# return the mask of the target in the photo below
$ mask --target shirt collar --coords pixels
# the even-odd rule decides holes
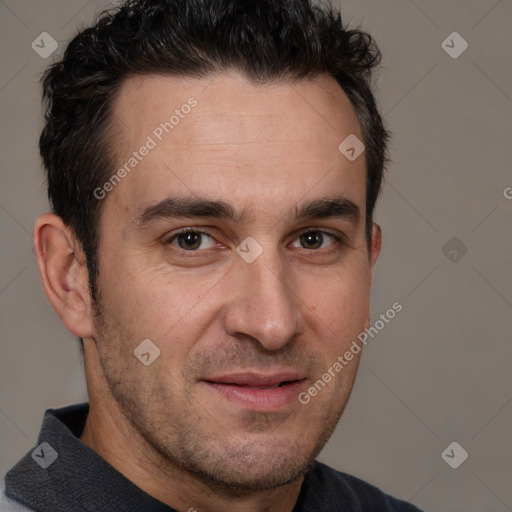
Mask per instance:
[[[45,413],[37,445],[17,464],[5,476],[6,494],[27,506],[43,512],[96,511],[108,512],[109,511],[138,512],[142,510],[150,512],[176,512],[175,510],[144,492],[78,439],[84,428],[89,409],[88,404],[79,404],[56,410],[49,409]]]

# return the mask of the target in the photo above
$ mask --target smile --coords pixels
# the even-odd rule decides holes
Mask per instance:
[[[249,410],[264,412],[270,412],[280,410],[291,404],[296,398],[305,385],[306,376],[293,372],[268,375],[249,373],[242,373],[216,377],[202,381],[208,389],[230,402]]]

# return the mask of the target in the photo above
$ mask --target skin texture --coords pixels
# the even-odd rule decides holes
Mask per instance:
[[[92,408],[81,440],[147,493],[179,510],[222,511],[292,511],[306,470],[332,433],[352,390],[360,353],[307,404],[300,403],[296,395],[310,388],[369,324],[369,295],[373,268],[381,247],[380,229],[374,225],[371,248],[365,242],[365,154],[351,162],[338,151],[338,145],[351,133],[363,138],[350,101],[332,78],[257,85],[232,72],[206,78],[138,77],[126,80],[115,100],[112,133],[116,164],[122,166],[163,121],[193,97],[198,104],[174,127],[102,201],[99,256],[99,299],[95,309],[88,294],[85,258],[71,230],[52,214],[41,215],[36,224],[35,247],[46,294],[69,331],[84,339],[86,378]],[[265,376],[291,371],[297,376],[292,400],[275,405],[266,398],[256,404],[237,400],[207,382],[217,377],[235,374]],[[179,217],[163,215],[144,223],[140,218],[149,208],[171,197],[224,201],[237,214],[231,219],[211,215]],[[296,217],[303,204],[336,197],[346,199],[359,208],[359,216]],[[186,228],[206,233],[195,250],[181,250],[177,231]],[[133,352],[147,338],[159,349],[161,355],[146,367]],[[235,249],[249,236],[263,249],[253,263],[246,262]],[[305,229],[313,232],[313,243],[301,236]]]

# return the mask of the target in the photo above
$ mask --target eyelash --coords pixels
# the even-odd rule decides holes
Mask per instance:
[[[214,241],[219,245],[219,244],[212,235],[200,229],[188,228],[184,228],[177,231],[172,235],[164,240],[164,245],[173,245],[173,243],[180,235],[184,235],[188,233],[195,233],[210,238]],[[192,250],[186,250],[176,246],[173,248],[180,253],[185,256],[193,257],[199,254],[204,254],[212,249]]]
[[[326,235],[334,239],[334,243],[329,247],[325,249],[303,249],[309,252],[329,252],[335,250],[333,249],[347,246],[348,244],[344,236],[340,234],[336,234],[319,228],[311,228],[311,227],[300,231],[296,236],[293,241],[308,233],[321,233],[322,235]],[[210,238],[219,244],[212,235],[200,229],[188,228],[184,228],[176,232],[170,237],[165,239],[164,244],[167,245],[172,245],[175,240],[181,235],[189,233],[196,233]],[[183,254],[193,257],[195,254],[202,253],[209,251],[211,249],[193,250],[186,250],[176,246],[175,249]]]
[[[342,234],[335,234],[329,231],[319,228],[310,227],[302,230],[298,233],[292,242],[293,243],[304,235],[311,233],[319,233],[323,236],[331,237],[333,241],[332,244],[325,248],[313,249],[309,249],[302,247],[298,247],[294,249],[303,249],[308,256],[313,256],[317,255],[319,256],[324,255],[338,251],[348,245]]]

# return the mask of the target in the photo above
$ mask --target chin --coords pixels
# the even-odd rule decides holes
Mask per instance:
[[[314,457],[299,461],[295,458],[285,459],[281,456],[277,459],[265,461],[260,459],[256,464],[241,467],[237,464],[218,465],[210,471],[207,467],[200,469],[195,473],[213,489],[220,490],[226,493],[242,496],[271,490],[285,486],[303,477],[314,463]]]
[[[182,444],[182,452],[180,457],[182,466],[195,476],[204,481],[214,490],[235,495],[243,495],[272,490],[286,485],[303,477],[312,465],[322,446],[307,444],[300,438],[295,441],[285,440],[278,436],[273,439],[271,433],[258,439],[238,443],[228,442],[204,443],[201,448],[188,446],[187,443]]]

